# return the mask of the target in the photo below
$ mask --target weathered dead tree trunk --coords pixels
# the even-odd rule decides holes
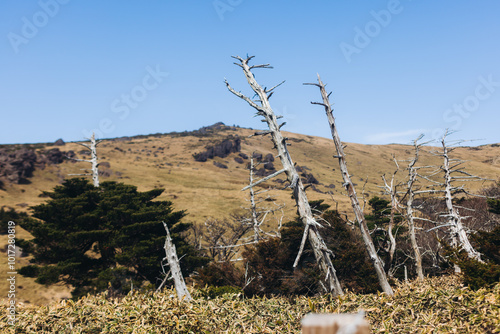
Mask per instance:
[[[95,134],[93,133],[92,137],[90,138],[91,144],[90,142],[91,160],[92,179],[95,187],[99,187],[99,182],[98,161],[96,148],[98,143],[96,142],[95,138]]]
[[[395,220],[396,214],[400,213],[399,207],[400,207],[398,198],[397,193],[397,185],[394,184],[395,177],[399,170],[399,166],[396,159],[394,157],[394,161],[396,165],[396,169],[393,174],[389,185],[386,179],[384,174],[382,177],[384,184],[383,188],[385,193],[389,195],[391,199],[391,210],[390,214],[387,234],[389,240],[389,244],[386,250],[389,256],[388,262],[385,269],[387,274],[392,278],[392,269],[396,247],[396,241],[395,237],[393,233],[393,229],[395,224]]]
[[[170,268],[170,273],[171,277],[174,281],[174,285],[176,290],[177,296],[179,300],[191,301],[192,298],[188,290],[183,277],[177,255],[175,246],[172,241],[167,224],[163,222],[166,232],[166,238],[164,247],[166,255],[163,261],[167,260],[168,264]],[[163,286],[165,282],[168,277],[167,273],[164,280],[158,289],[159,290]]]
[[[259,163],[255,164],[253,156],[250,158],[249,185],[243,190],[249,189],[250,197],[250,207],[246,209],[250,210],[250,220],[249,222],[252,226],[254,233],[254,242],[256,243],[268,236],[273,237],[279,237],[283,216],[283,210],[284,205],[277,205],[273,208],[265,207],[258,207],[258,205],[267,199],[273,199],[269,195],[264,199],[261,194],[268,192],[270,188],[258,191],[254,190],[255,182],[261,182],[259,181],[254,181],[254,172]],[[274,215],[276,211],[281,211],[282,215],[278,220],[278,229],[273,233],[267,232],[261,229],[261,226],[269,215]],[[244,224],[247,219],[245,219],[240,222]]]
[[[261,224],[258,219],[258,215],[256,207],[254,187],[252,186],[249,188],[250,194],[250,208],[254,233],[254,242],[259,242],[260,238],[260,226]],[[251,186],[253,183],[253,176],[254,166],[253,157],[252,155],[251,160],[249,175],[249,183]]]
[[[418,244],[416,239],[415,224],[413,209],[413,203],[415,194],[414,187],[418,177],[416,165],[419,157],[419,152],[420,146],[417,141],[423,137],[421,136],[414,141],[415,155],[408,165],[408,175],[407,190],[406,197],[407,195],[406,208],[406,215],[409,231],[410,239],[414,255],[417,276],[419,281],[424,281],[424,276],[422,264],[422,258]]]
[[[474,249],[469,240],[466,229],[462,222],[463,217],[459,213],[458,208],[453,203],[453,192],[464,190],[462,186],[458,187],[453,187],[452,182],[457,180],[472,179],[479,179],[479,178],[461,170],[461,168],[456,168],[463,163],[463,161],[451,159],[448,157],[449,149],[446,144],[445,139],[447,134],[445,134],[441,140],[442,148],[443,164],[442,169],[444,172],[444,183],[445,201],[447,209],[447,214],[448,220],[447,224],[450,228],[450,231],[453,247],[459,247],[467,253],[469,257],[478,261],[482,262],[480,253]],[[459,173],[466,176],[456,177],[452,176],[452,173]],[[450,165],[450,162],[455,162],[455,165]]]
[[[239,247],[255,244],[269,237],[280,237],[280,231],[284,215],[283,210],[284,205],[274,204],[274,207],[260,207],[260,204],[267,199],[273,199],[269,195],[265,199],[261,195],[270,190],[270,188],[258,191],[254,190],[255,182],[260,183],[254,180],[254,172],[256,167],[252,156],[249,171],[249,185],[242,190],[249,189],[250,198],[246,200],[250,202],[250,207],[241,207],[249,211],[249,215],[241,214],[235,214],[231,215],[235,224],[229,223],[226,221],[221,222],[213,221],[206,221],[205,225],[207,229],[208,248],[212,258],[218,257],[218,262],[240,261],[244,258],[232,259],[239,251]],[[264,222],[270,215],[274,215],[277,211],[281,211],[281,216],[277,218],[278,224],[277,230],[273,231],[264,231],[261,227]],[[253,235],[244,237],[251,228],[254,231]]]
[[[366,249],[375,268],[382,290],[389,295],[393,295],[393,291],[387,279],[383,264],[378,255],[369,232],[355,189],[348,171],[344,151],[344,146],[341,142],[336,127],[332,109],[329,100],[329,93],[328,95],[318,73],[318,84],[307,84],[319,87],[322,97],[323,102],[310,102],[313,104],[322,105],[325,109],[330,126],[333,139],[336,149],[337,154],[335,157],[338,159],[343,180],[344,181],[343,185],[347,192],[350,199],[351,203]]]
[[[483,263],[480,253],[474,249],[469,240],[468,232],[463,223],[463,219],[468,218],[460,215],[458,207],[453,201],[455,195],[461,193],[477,197],[486,197],[479,195],[470,193],[465,189],[464,185],[456,186],[453,184],[460,181],[464,182],[469,181],[484,181],[488,180],[464,171],[462,165],[465,161],[458,159],[451,159],[449,155],[455,148],[450,148],[446,141],[446,137],[450,134],[447,129],[441,140],[442,151],[431,151],[433,155],[443,158],[443,163],[432,176],[436,176],[438,173],[443,172],[443,183],[427,177],[423,177],[441,189],[433,191],[443,194],[446,209],[444,213],[438,214],[447,222],[439,222],[433,221],[437,226],[427,231],[443,228],[448,228],[451,245],[465,251],[469,257]],[[460,267],[455,264],[455,272],[460,273]],[[456,145],[464,141],[456,141]]]
[[[91,175],[92,177],[94,187],[99,187],[99,179],[98,164],[99,166],[96,148],[101,141],[96,141],[94,132],[90,138],[86,138],[90,140],[90,144],[76,143],[85,147],[90,150],[91,155],[91,159],[87,160],[88,159],[81,159],[69,158],[76,161],[86,162],[91,163],[91,168],[92,174],[70,174],[68,175],[79,176]]]
[[[251,69],[260,68],[271,68],[269,64],[263,65],[255,65],[251,66],[247,63],[254,57],[249,57],[245,59],[238,57],[232,57],[239,61],[236,65],[241,67],[248,82],[252,89],[259,98],[259,100],[255,101],[235,90],[225,81],[228,90],[238,97],[244,100],[252,107],[257,110],[257,114],[263,117],[268,125],[269,130],[259,133],[263,135],[271,135],[272,141],[282,164],[283,169],[255,183],[254,186],[259,183],[274,176],[285,173],[296,202],[299,216],[305,227],[303,244],[307,236],[313,250],[316,260],[325,276],[326,286],[326,290],[337,295],[344,295],[337,277],[336,272],[331,260],[333,255],[326,245],[318,230],[321,226],[314,218],[302,183],[287,148],[287,139],[282,136],[280,129],[285,123],[278,125],[277,117],[274,113],[268,100],[273,93],[273,90],[281,84],[281,83],[269,89],[263,88],[257,83]]]
[[[253,238],[242,238],[251,228],[250,224],[241,222],[240,219],[234,219],[238,224],[224,220],[219,221],[211,219],[207,219],[204,224],[207,234],[203,233],[207,241],[207,247],[211,258],[220,263],[234,261],[238,261],[243,260],[240,258],[234,259],[239,250],[239,247],[247,245],[254,244]]]

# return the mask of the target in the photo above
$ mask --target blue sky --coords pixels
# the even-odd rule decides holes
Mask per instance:
[[[284,116],[286,123],[284,130],[330,138],[328,123],[322,109],[309,103],[320,99],[318,88],[301,85],[306,82],[314,82],[318,72],[331,90],[339,132],[343,141],[368,144],[407,143],[422,133],[429,139],[439,136],[446,127],[456,131],[455,139],[480,139],[475,144],[500,143],[500,19],[500,2],[491,0],[477,2],[460,0],[430,1],[421,0],[355,1],[184,0],[116,1],[43,0],[35,1],[3,0],[0,4],[0,101],[1,119],[0,144],[48,142],[61,138],[67,141],[81,140],[93,130],[105,138],[196,129],[220,121],[245,127],[262,128],[264,124],[254,117],[254,110],[227,91],[223,82],[225,77],[235,89],[250,93],[240,69],[234,65],[231,55],[255,55],[254,63],[270,63],[274,70],[256,70],[256,79],[267,88],[286,79],[270,100],[275,112]]]

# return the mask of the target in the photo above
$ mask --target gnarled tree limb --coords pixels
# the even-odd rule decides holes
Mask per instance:
[[[336,271],[332,263],[331,258],[332,254],[327,248],[325,243],[318,230],[318,224],[314,219],[304,188],[287,148],[286,138],[282,136],[277,120],[279,119],[274,113],[269,103],[269,97],[268,92],[258,84],[252,72],[252,68],[270,68],[269,64],[249,66],[248,62],[254,57],[249,57],[245,59],[238,57],[232,57],[241,61],[237,65],[242,68],[248,83],[254,92],[259,98],[259,105],[241,93],[236,91],[225,81],[228,90],[238,97],[244,100],[251,106],[257,110],[257,114],[263,117],[271,132],[271,138],[283,166],[283,170],[286,175],[294,194],[294,198],[296,202],[299,216],[305,227],[309,226],[308,233],[308,238],[314,253],[316,260],[324,274],[324,278],[327,284],[327,290],[332,292],[336,295],[344,294],[336,275]],[[311,221],[317,223],[311,225]]]

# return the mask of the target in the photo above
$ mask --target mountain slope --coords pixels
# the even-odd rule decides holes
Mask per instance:
[[[240,138],[241,146],[240,152],[249,156],[256,152],[264,157],[269,154],[274,155],[270,139],[262,136],[248,137],[256,131],[248,129],[219,126],[206,131],[200,131],[104,140],[98,147],[100,162],[101,181],[113,180],[136,185],[142,191],[154,188],[164,188],[165,192],[160,198],[172,200],[177,209],[188,210],[189,216],[185,219],[200,222],[209,217],[223,218],[246,203],[247,193],[240,190],[248,183],[248,159],[242,159],[238,152],[234,152],[223,158],[215,157],[204,162],[195,161],[193,154],[202,152],[227,138]],[[323,199],[333,205],[332,197],[326,192],[331,192],[341,208],[347,209],[348,202],[341,185],[341,178],[336,159],[332,158],[334,151],[333,140],[284,132],[291,144],[289,148],[292,158],[301,171],[311,175],[319,182],[308,190],[309,199]],[[381,175],[390,174],[394,171],[393,155],[399,160],[412,158],[413,148],[407,145],[365,145],[348,143],[346,147],[348,167],[360,196],[364,185],[366,195],[380,195]],[[0,191],[0,200],[3,205],[18,209],[41,203],[46,199],[40,196],[43,191],[49,191],[70,174],[82,173],[81,168],[90,168],[88,163],[67,160],[62,163],[49,165],[34,170],[33,175],[25,184],[4,184],[4,189]],[[454,157],[468,160],[464,167],[470,172],[495,181],[500,174],[500,147],[494,144],[477,147],[459,147],[452,153]],[[270,181],[264,185],[278,187],[271,193],[277,197],[277,201],[287,203],[288,211],[293,213],[293,203],[290,198],[290,191],[285,189],[286,184]],[[86,158],[80,153],[83,148],[75,143],[68,143],[58,147],[64,151],[75,151],[78,158]],[[422,164],[439,164],[440,160],[426,153],[432,148],[425,148],[421,160]],[[482,183],[472,182],[468,185],[473,191],[482,188]],[[405,162],[400,162],[399,178],[405,177]],[[35,150],[39,152],[50,150],[54,146],[44,145]],[[277,171],[282,167],[277,159],[273,164]]]
[[[158,198],[172,201],[176,210],[187,210],[188,216],[184,219],[201,225],[207,218],[228,219],[230,214],[247,206],[248,193],[240,190],[248,184],[248,168],[249,158],[254,152],[264,160],[274,153],[270,139],[262,136],[251,136],[256,131],[235,127],[228,127],[219,123],[193,132],[161,134],[104,140],[98,147],[100,162],[101,181],[112,180],[134,185],[141,191],[164,187],[164,193]],[[73,155],[78,158],[87,158],[84,148],[76,143],[60,143],[57,147],[52,144],[22,145],[4,145],[0,148],[4,153],[0,155],[0,176],[4,174],[3,186],[0,190],[0,205],[14,208],[21,211],[29,211],[29,206],[43,203],[46,199],[42,192],[51,190],[71,174],[81,173],[81,169],[90,167],[88,163],[63,160],[61,155]],[[327,203],[352,217],[348,199],[344,194],[338,163],[333,157],[334,151],[333,141],[329,139],[284,132],[291,144],[289,148],[292,158],[305,179],[314,182],[307,191],[310,200],[323,199]],[[381,176],[385,173],[391,175],[395,167],[392,156],[400,160],[412,157],[413,147],[406,145],[365,145],[348,143],[346,149],[348,166],[360,197],[364,188],[366,196],[380,195]],[[469,160],[464,167],[471,173],[497,181],[500,171],[500,145],[494,144],[477,147],[461,147],[452,152],[453,157]],[[33,279],[19,276],[17,298],[35,303],[43,303],[70,295],[67,287],[44,287],[34,283]],[[275,197],[275,204],[285,204],[285,220],[294,218],[295,210],[290,190],[285,188],[288,183],[276,182],[285,178],[282,174],[277,179],[266,182],[261,187],[277,187],[269,193]],[[440,164],[440,159],[428,153],[432,148],[426,147],[422,154],[421,164]],[[280,161],[276,160],[258,166],[262,174],[281,169]],[[6,262],[1,262],[0,267],[0,280],[4,280],[7,271]],[[472,182],[466,186],[475,191],[486,185],[480,182]],[[405,162],[400,162],[399,179],[406,177]],[[18,268],[28,263],[29,257],[18,259]],[[15,176],[12,169],[24,165],[22,173]],[[21,239],[29,235],[20,228],[16,231]],[[0,249],[6,244],[7,236],[0,236]],[[36,152],[37,158],[33,162],[33,155],[25,150]],[[29,157],[31,165],[27,164],[23,157]],[[276,224],[272,216],[268,224]],[[197,156],[200,161],[196,161],[193,155],[203,153]],[[10,172],[2,174],[2,167]],[[0,291],[2,297],[7,294]],[[14,175],[9,179],[6,175]]]

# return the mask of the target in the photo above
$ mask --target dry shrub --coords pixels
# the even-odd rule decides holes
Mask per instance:
[[[228,294],[208,300],[202,297],[200,292],[191,290],[194,300],[190,302],[178,302],[172,289],[156,294],[130,294],[120,300],[107,298],[106,294],[84,297],[76,301],[66,300],[44,306],[17,305],[17,322],[14,328],[8,325],[6,319],[7,302],[0,303],[0,332],[5,333],[211,333],[300,333],[300,319],[309,312],[355,313],[363,309],[374,333],[494,333],[500,331],[500,283],[492,288],[473,291],[461,285],[458,277],[440,277],[427,280],[423,283],[397,284],[393,298],[381,293],[362,295],[349,293],[339,299],[328,295],[318,297],[274,298],[242,298],[241,294]]]

